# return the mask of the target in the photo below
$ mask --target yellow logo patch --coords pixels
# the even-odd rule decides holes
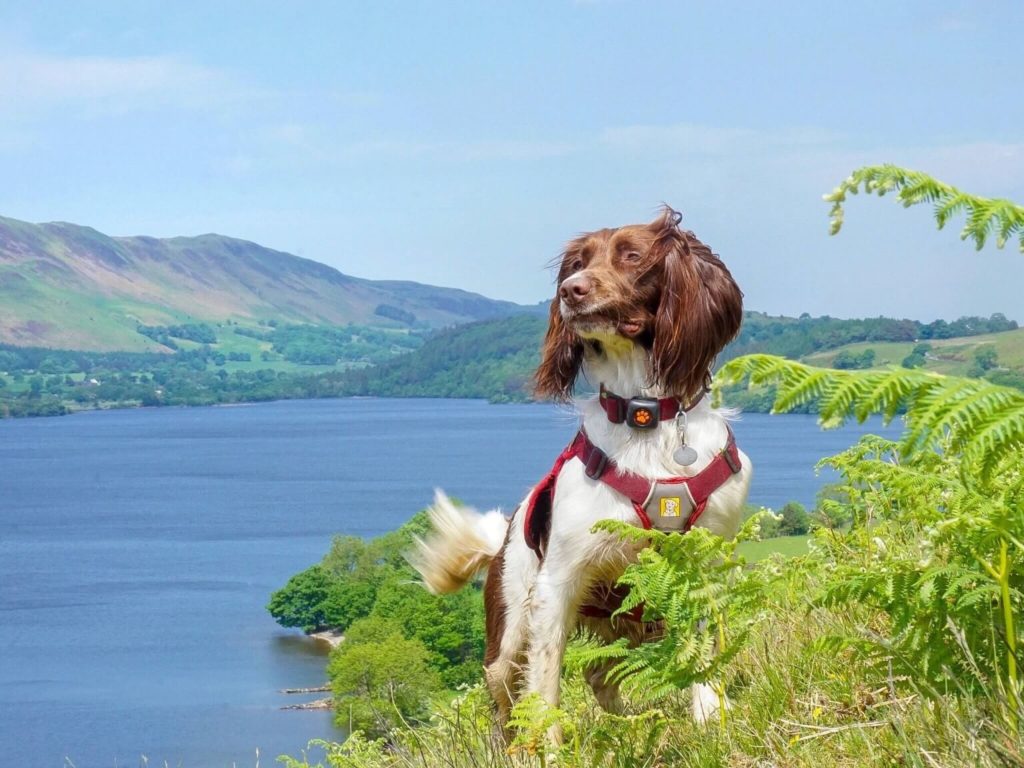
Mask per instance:
[[[660,509],[659,511],[660,517],[680,517],[682,509],[681,497],[664,497],[660,499]]]

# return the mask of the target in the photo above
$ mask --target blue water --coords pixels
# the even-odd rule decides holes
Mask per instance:
[[[546,405],[492,406],[476,401],[358,399],[281,402],[239,407],[91,412],[60,418],[0,422],[0,762],[21,768],[103,767],[164,764],[194,768],[238,766],[270,766],[279,753],[297,754],[311,738],[339,737],[328,711],[281,711],[303,697],[285,696],[278,689],[323,683],[323,645],[277,626],[263,609],[271,591],[322,556],[335,532],[371,536],[394,528],[429,502],[436,485],[479,507],[513,506],[573,434],[573,419],[565,410]],[[822,482],[811,469],[817,459],[848,446],[865,427],[822,433],[812,417],[749,415],[734,426],[740,444],[756,464],[751,502],[777,507],[793,498],[810,505]]]

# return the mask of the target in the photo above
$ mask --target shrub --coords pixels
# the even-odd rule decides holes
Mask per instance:
[[[421,641],[403,638],[401,625],[393,620],[371,617],[354,622],[344,643],[333,649],[328,667],[335,699],[336,720],[339,726],[359,729],[372,735],[385,735],[407,720],[423,720],[428,715],[432,698],[441,690],[440,679],[430,667],[427,650]]]

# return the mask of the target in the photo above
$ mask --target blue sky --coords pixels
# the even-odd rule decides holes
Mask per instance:
[[[662,200],[683,211],[685,224],[723,256],[745,291],[747,307],[776,314],[895,315],[924,319],[1001,311],[1023,322],[1024,257],[1013,247],[976,253],[952,231],[937,233],[926,210],[903,210],[889,199],[853,200],[842,235],[829,238],[824,194],[857,166],[888,161],[921,169],[976,193],[1024,201],[1024,100],[1022,96],[1024,5],[1018,2],[791,3],[539,2],[178,2],[4,3],[0,4],[0,214],[33,221],[72,220],[111,234],[177,235],[218,231],[319,260],[354,275],[452,285],[519,302],[536,302],[553,292],[547,263],[577,231],[647,220]]]

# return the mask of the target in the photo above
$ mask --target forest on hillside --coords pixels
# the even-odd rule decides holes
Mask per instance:
[[[200,405],[346,396],[480,398],[495,402],[526,402],[532,398],[531,383],[547,321],[537,314],[523,314],[461,325],[431,333],[353,325],[340,327],[267,323],[257,326],[186,324],[174,326],[139,326],[138,331],[173,350],[172,354],[74,351],[0,345],[0,417],[55,415],[91,408]],[[804,315],[796,318],[747,312],[739,336],[721,354],[721,362],[749,353],[769,353],[793,359],[859,342],[885,343],[972,337],[1017,330],[1017,323],[1001,314],[928,323],[883,317],[851,320]],[[734,392],[729,392],[728,401],[751,411],[764,411],[769,407],[771,392]],[[1004,383],[1024,385],[1024,372],[1015,373],[992,363],[978,374],[1004,378]],[[847,367],[870,367],[873,358],[863,355],[846,360]]]

